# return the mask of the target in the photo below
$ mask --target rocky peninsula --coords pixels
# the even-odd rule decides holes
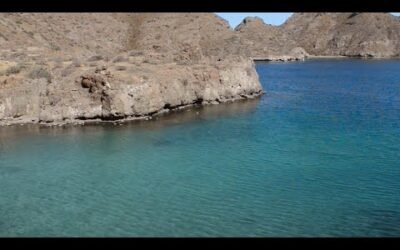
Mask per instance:
[[[31,123],[51,124],[82,123],[92,121],[117,121],[135,119],[147,119],[155,115],[197,104],[214,104],[256,97],[263,93],[252,60],[237,53],[229,53],[232,48],[230,39],[236,36],[226,21],[213,14],[120,14],[113,13],[77,14],[53,14],[25,13],[23,14],[1,14],[0,29],[2,39],[1,48],[1,62],[2,74],[0,78],[0,124]]]

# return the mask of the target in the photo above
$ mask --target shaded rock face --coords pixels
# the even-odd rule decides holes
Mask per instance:
[[[248,58],[241,56],[238,37],[224,20],[212,14],[157,14],[153,13],[137,14],[106,13],[98,14],[36,14],[0,14],[0,31],[4,30],[5,34],[14,40],[14,45],[8,42],[0,44],[1,55],[0,62],[0,125],[20,123],[40,123],[53,124],[74,123],[91,120],[121,120],[152,116],[192,105],[203,104],[214,104],[255,97],[263,94],[253,62]],[[41,68],[40,75],[34,69],[38,64]],[[74,22],[80,18],[79,27],[74,27]],[[86,29],[90,23],[95,23],[90,30]],[[27,29],[35,33],[30,34]]]
[[[349,56],[372,57],[392,57],[399,56],[400,50],[400,22],[398,18],[388,13],[296,13],[289,18],[281,27],[287,36],[296,42],[297,46],[302,47],[309,53],[313,55],[336,55]]]

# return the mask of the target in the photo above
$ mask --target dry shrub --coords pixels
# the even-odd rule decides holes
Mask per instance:
[[[82,65],[82,64],[79,59],[75,58],[72,60],[72,64],[71,65],[75,67],[81,67]]]
[[[124,71],[128,68],[126,66],[118,65],[119,66],[115,66],[115,69],[118,71]]]
[[[63,68],[63,63],[61,62],[57,62],[52,69],[55,70],[56,69]]]
[[[76,72],[76,67],[72,64],[69,65],[65,68],[62,70],[61,75],[63,77],[65,77],[72,74],[75,70]]]
[[[145,54],[141,51],[135,50],[131,50],[133,51],[130,51],[128,55],[131,56],[141,56]]]
[[[104,57],[100,55],[93,55],[95,56],[91,56],[88,60],[89,62],[94,61],[99,61],[104,59]]]
[[[29,64],[25,62],[21,62],[14,66],[9,67],[5,72],[6,75],[18,74],[19,73],[25,69],[29,66]]]
[[[119,56],[115,57],[112,61],[113,63],[122,62],[127,62],[128,60],[129,59],[123,56]]]
[[[64,61],[64,58],[63,58],[59,56],[53,56],[55,57],[51,57],[49,60],[53,62],[59,63]]]
[[[37,66],[36,66],[29,72],[27,76],[32,79],[39,79],[44,78],[49,82],[51,82],[52,78],[52,76],[50,72],[45,68]]]
[[[8,75],[16,74],[20,73],[21,69],[22,68],[17,65],[9,67],[5,72],[7,76]]]

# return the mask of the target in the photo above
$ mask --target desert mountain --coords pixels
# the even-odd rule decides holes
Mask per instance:
[[[337,55],[350,56],[373,57],[388,57],[399,56],[400,52],[400,19],[388,13],[297,13],[293,15],[280,27],[287,37],[296,42],[298,47],[302,47],[309,53],[313,55]]]
[[[162,13],[154,14],[145,13],[141,14],[135,14],[131,15],[134,30],[131,32],[130,49],[136,49],[144,51],[153,51],[161,53],[170,59],[174,60],[185,59],[191,59],[198,60],[201,56],[226,58],[227,56],[244,54],[245,47],[242,45],[240,37],[236,33],[231,30],[227,21],[211,13]]]
[[[246,48],[248,48],[246,55],[255,58],[269,59],[282,58],[303,59],[306,54],[304,50],[300,48],[297,48],[297,43],[287,35],[281,27],[265,24],[263,20],[257,17],[246,17],[235,29],[236,33],[241,37],[242,42]]]

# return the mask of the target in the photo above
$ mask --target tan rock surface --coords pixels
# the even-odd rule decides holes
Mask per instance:
[[[388,13],[295,13],[283,24],[279,26],[275,26],[264,23],[261,19],[250,17],[244,19],[242,23],[235,28],[240,37],[242,42],[249,48],[249,56],[258,59],[287,61],[306,58],[310,55],[315,56],[345,56],[381,58],[396,57],[400,56],[400,19]]]
[[[246,55],[255,59],[261,60],[280,61],[302,60],[306,58],[307,54],[302,48],[298,48],[294,40],[287,36],[285,32],[279,26],[275,26],[264,23],[262,19],[255,17],[247,17],[235,29],[236,33],[241,37],[243,43],[248,49]]]
[[[296,13],[289,18],[281,27],[285,34],[297,43],[297,46],[302,47],[309,53],[313,55],[322,55],[329,56],[338,55],[349,56],[372,57],[380,58],[385,57],[396,57],[400,55],[400,19],[388,13]]]

